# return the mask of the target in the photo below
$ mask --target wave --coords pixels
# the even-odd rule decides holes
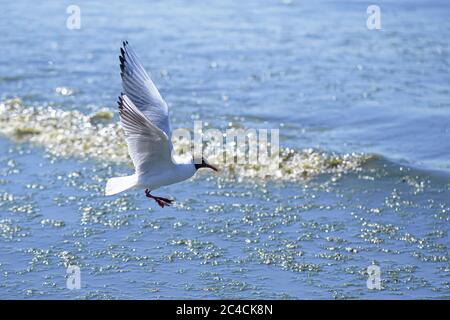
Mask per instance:
[[[25,106],[20,99],[16,98],[0,102],[0,134],[17,141],[28,141],[42,146],[53,155],[60,157],[92,158],[115,163],[125,163],[132,164],[128,154],[123,132],[118,122],[114,120],[114,113],[106,108],[89,115],[76,111],[66,111],[47,106]],[[264,164],[249,164],[221,163],[222,174],[229,178],[242,180],[249,179],[267,179],[293,182],[306,180],[321,174],[340,174],[352,171],[359,171],[366,162],[377,157],[373,155],[355,153],[347,154],[340,154],[311,149],[300,150],[280,147],[279,161],[269,161]],[[221,160],[216,152],[212,152],[212,148],[205,148],[204,155],[210,163],[215,164]],[[174,139],[175,154],[181,152],[189,146],[187,141]]]

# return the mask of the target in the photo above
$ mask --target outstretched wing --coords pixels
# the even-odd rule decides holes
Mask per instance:
[[[134,104],[150,121],[167,135],[170,140],[171,137],[171,130],[168,111],[168,106],[161,96],[159,92],[127,41],[123,43],[123,48],[121,48],[120,63],[122,82],[124,93]]]
[[[171,143],[166,134],[154,125],[149,120],[133,103],[126,95],[122,94],[119,98],[118,102],[119,106],[120,123],[125,132],[126,141],[128,146],[128,150],[136,171],[138,175],[161,169],[165,167],[172,162],[171,153]]]

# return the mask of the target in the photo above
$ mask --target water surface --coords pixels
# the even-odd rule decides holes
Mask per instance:
[[[231,298],[293,299],[298,298],[450,298],[449,236],[450,100],[449,6],[445,1],[378,1],[382,11],[382,30],[370,31],[366,28],[366,2],[357,1],[218,1],[208,4],[202,1],[138,1],[133,3],[78,1],[82,16],[81,30],[66,29],[68,1],[35,3],[19,0],[2,4],[6,16],[1,20],[0,95],[0,297],[4,299],[82,299]],[[281,174],[261,180],[259,174],[227,167],[219,177],[204,173],[191,180],[158,190],[155,194],[176,198],[175,206],[162,210],[138,191],[104,198],[103,187],[107,177],[128,174],[133,170],[126,164],[120,130],[116,127],[117,116],[95,123],[89,116],[106,109],[116,113],[115,100],[121,89],[117,50],[124,39],[131,42],[170,106],[172,126],[193,129],[193,120],[199,119],[220,130],[231,127],[280,129],[280,141],[284,154]],[[65,273],[68,264],[81,267],[82,290],[67,290]],[[368,291],[366,268],[373,263],[381,267],[382,290]],[[104,130],[117,135],[117,143],[108,148],[114,141]]]

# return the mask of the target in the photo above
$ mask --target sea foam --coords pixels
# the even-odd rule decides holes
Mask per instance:
[[[17,141],[28,141],[42,146],[54,156],[63,157],[93,158],[103,161],[131,164],[123,131],[118,122],[113,119],[114,113],[108,109],[102,109],[95,113],[87,115],[77,111],[67,111],[47,106],[25,106],[21,100],[16,98],[0,102],[0,133]],[[370,155],[353,153],[349,154],[336,154],[313,149],[305,149],[301,150],[280,147],[279,161],[268,161],[264,164],[246,163],[248,164],[222,163],[216,153],[211,151],[207,146],[204,150],[204,156],[211,164],[218,164],[221,168],[221,174],[228,178],[241,180],[252,179],[265,179],[294,182],[308,179],[321,174],[338,174],[360,170],[362,165],[375,156]],[[186,150],[187,141],[173,139],[175,154],[182,150]]]

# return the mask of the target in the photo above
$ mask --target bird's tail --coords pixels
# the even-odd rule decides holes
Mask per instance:
[[[106,184],[105,193],[106,196],[113,195],[135,187],[137,184],[137,176],[135,175],[131,175],[129,176],[119,177],[115,177],[108,180]]]

